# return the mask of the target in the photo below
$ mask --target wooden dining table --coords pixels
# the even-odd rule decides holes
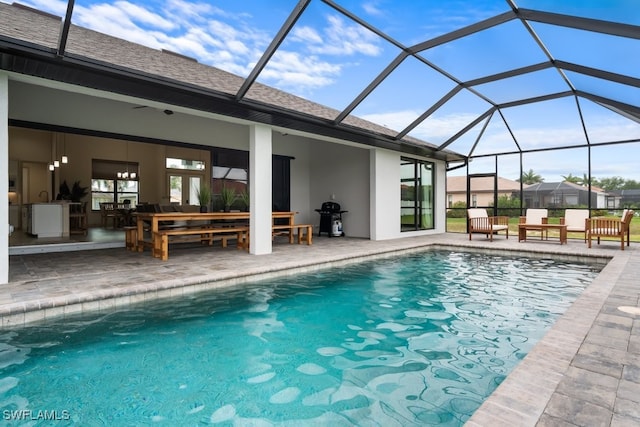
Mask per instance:
[[[137,212],[132,215],[135,217],[137,229],[137,252],[143,252],[145,247],[153,248],[155,244],[153,240],[160,229],[161,223],[173,223],[178,222],[188,227],[190,223],[197,223],[208,222],[212,224],[218,223],[222,226],[231,222],[241,220],[248,221],[250,218],[250,212],[209,212],[205,213],[195,212]],[[286,219],[289,225],[295,225],[294,218],[298,212],[292,211],[274,212],[272,214],[272,219]],[[150,240],[144,240],[144,234],[146,228],[150,233]],[[289,240],[293,240],[291,236]]]

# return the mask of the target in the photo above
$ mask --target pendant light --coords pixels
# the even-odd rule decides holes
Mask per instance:
[[[63,134],[63,154],[61,157],[61,163],[64,164],[68,164],[68,157],[66,154],[66,134]]]

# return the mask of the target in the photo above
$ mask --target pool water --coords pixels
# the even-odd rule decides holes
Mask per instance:
[[[175,425],[396,426],[426,425],[459,426],[466,421],[593,278],[601,267],[571,263],[466,253],[435,251],[365,262],[361,264],[272,280],[143,306],[111,314],[69,318],[62,322],[0,333],[0,408],[4,422],[13,425],[48,423],[54,418],[56,425]]]

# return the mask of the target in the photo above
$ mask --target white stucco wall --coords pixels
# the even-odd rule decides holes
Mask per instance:
[[[443,233],[446,229],[446,213],[444,208],[446,200],[446,171],[444,162],[426,158],[419,159],[434,163],[435,168],[434,185],[434,229],[408,232],[401,232],[400,221],[400,158],[404,155],[400,153],[381,149],[372,149],[370,155],[371,179],[371,205],[370,209],[371,225],[371,240],[379,240]]]
[[[316,224],[317,215],[313,210],[311,203],[310,174],[310,143],[308,138],[289,134],[283,135],[277,131],[273,131],[273,153],[292,157],[290,164],[290,184],[291,210],[298,212],[295,219],[298,224]]]
[[[349,211],[343,215],[343,228],[347,236],[354,237],[369,238],[369,150],[367,149],[317,141],[312,141],[310,150],[311,158],[309,163],[310,177],[310,201],[313,209],[320,209],[323,202],[327,201],[334,201],[340,204],[342,209]],[[318,226],[320,217],[314,210],[315,217],[312,223]],[[332,200],[332,196],[336,197]]]

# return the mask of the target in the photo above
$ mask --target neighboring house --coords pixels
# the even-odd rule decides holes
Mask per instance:
[[[608,192],[607,197],[607,209],[617,209],[626,207],[631,206],[640,207],[640,189],[630,189],[628,190],[613,190]]]
[[[551,208],[558,207],[589,206],[589,193],[588,188],[569,182],[565,181],[563,182],[546,182],[529,185],[523,189],[525,207],[534,208]],[[599,187],[592,186],[591,190],[591,208],[606,209],[607,193]],[[519,193],[513,193],[517,196]]]
[[[494,177],[478,177],[471,179],[470,207],[486,207],[494,205]],[[452,208],[456,202],[467,203],[467,176],[451,176],[447,178],[447,208]],[[511,197],[515,192],[519,192],[521,187],[519,182],[504,178],[498,177],[498,197],[504,196]]]

